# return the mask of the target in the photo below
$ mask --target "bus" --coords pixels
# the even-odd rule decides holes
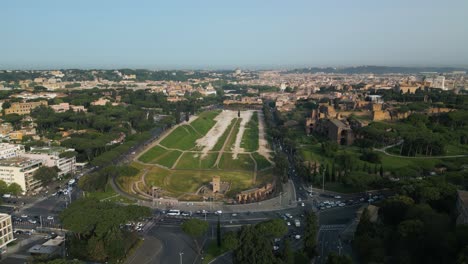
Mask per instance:
[[[167,215],[172,216],[179,216],[181,214],[180,210],[169,210],[167,214]]]

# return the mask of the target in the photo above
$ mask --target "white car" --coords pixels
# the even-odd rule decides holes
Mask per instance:
[[[334,196],[335,199],[341,199],[342,197],[338,195]]]
[[[48,215],[47,220],[52,220],[53,222],[54,218],[53,216],[49,216]]]
[[[343,207],[347,204],[343,203],[340,203],[339,206],[341,207]]]
[[[24,214],[20,216],[22,217],[20,218],[28,218],[28,216]]]
[[[279,249],[279,246],[274,245],[273,248],[274,252],[275,251]]]
[[[232,216],[232,217],[236,217],[237,215],[237,213],[233,213]]]
[[[301,237],[300,235],[295,235],[295,239],[299,240]]]
[[[223,211],[219,210],[215,212],[216,215],[220,215],[223,213],[221,212]]]
[[[27,221],[32,224],[36,224],[38,222],[36,220],[30,219]]]
[[[303,207],[306,205],[302,202],[301,205]]]
[[[287,226],[291,226],[291,223],[289,222],[287,222]]]

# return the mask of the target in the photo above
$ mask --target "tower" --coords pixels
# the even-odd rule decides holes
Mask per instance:
[[[220,191],[220,176],[214,176],[212,180],[212,183],[213,193],[219,193]]]

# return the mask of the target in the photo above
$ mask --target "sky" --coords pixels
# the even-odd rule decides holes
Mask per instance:
[[[103,68],[191,69],[272,68],[290,68],[320,66],[346,66],[369,65],[396,66],[457,66],[468,67],[468,0],[394,0],[390,1],[370,0],[237,0],[233,1],[221,0],[147,0],[82,0],[76,1],[54,0],[0,0],[0,69]]]

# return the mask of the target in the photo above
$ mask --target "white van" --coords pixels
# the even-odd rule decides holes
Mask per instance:
[[[181,214],[180,210],[169,210],[167,214],[167,215],[172,216],[179,216]]]

